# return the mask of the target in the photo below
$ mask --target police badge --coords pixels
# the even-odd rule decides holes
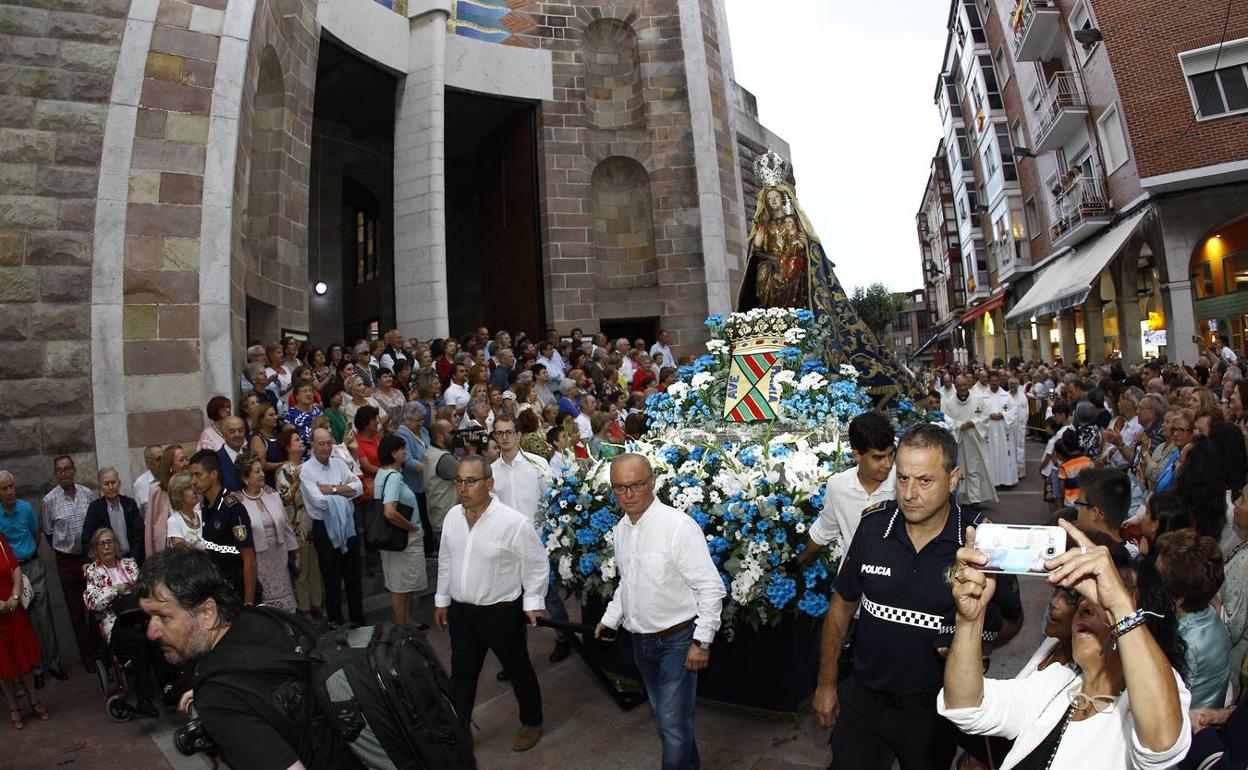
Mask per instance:
[[[247,536],[247,529],[245,525],[239,524],[232,527],[232,533],[237,541],[242,542],[246,540]]]

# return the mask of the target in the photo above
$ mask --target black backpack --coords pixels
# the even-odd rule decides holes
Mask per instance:
[[[374,770],[475,770],[469,718],[459,710],[451,684],[422,633],[389,623],[330,632],[318,640],[302,620],[269,607],[250,608],[280,626],[291,641],[291,652],[255,645],[227,645],[216,649],[195,667],[195,688],[209,681],[239,690],[265,712],[265,717],[285,734],[298,734],[308,742],[327,725],[340,738],[364,767]],[[310,689],[311,697],[299,697]]]

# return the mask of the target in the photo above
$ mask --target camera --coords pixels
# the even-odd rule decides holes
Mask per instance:
[[[191,756],[200,752],[212,754],[214,745],[211,739],[206,733],[192,702],[188,709],[190,718],[187,723],[174,732],[173,740],[179,752],[186,756]]]
[[[488,443],[488,436],[484,427],[473,425],[469,427],[457,429],[453,431],[453,449],[466,449],[468,445],[472,445],[479,451],[484,450]]]

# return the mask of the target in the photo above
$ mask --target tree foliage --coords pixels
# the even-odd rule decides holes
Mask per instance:
[[[901,303],[883,283],[877,282],[865,288],[859,286],[854,289],[850,300],[859,318],[878,336],[882,334],[887,326],[895,322],[901,308]]]

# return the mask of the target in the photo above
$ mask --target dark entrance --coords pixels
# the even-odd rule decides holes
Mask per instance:
[[[527,331],[531,336],[541,336],[545,321],[538,223],[535,106],[531,103],[447,90],[445,97],[447,271],[450,333],[457,336],[484,324],[491,330]]]
[[[601,330],[607,337],[610,342],[624,337],[631,341],[641,338],[648,341],[658,339],[658,319],[654,317],[646,318],[604,319],[600,321]]]
[[[396,77],[326,39],[320,46],[314,106],[309,217],[309,295],[310,336],[318,345],[340,340],[350,343],[393,327],[395,318],[393,276],[393,148]],[[324,282],[328,290],[322,295],[315,292],[317,282]]]

